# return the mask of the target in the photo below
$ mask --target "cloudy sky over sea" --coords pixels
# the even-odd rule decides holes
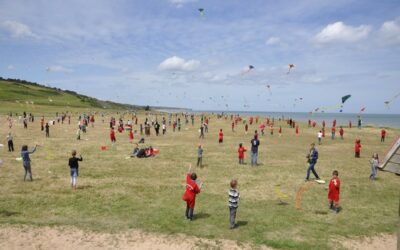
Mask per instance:
[[[343,105],[343,112],[357,113],[365,106],[365,113],[400,113],[400,76],[400,1],[350,0],[323,1],[319,0],[284,1],[250,0],[175,0],[111,1],[95,0],[75,1],[43,0],[31,1],[16,0],[12,1],[0,0],[0,76],[7,78],[18,78],[71,90],[99,98],[133,104],[184,107],[202,110],[313,111],[339,112],[342,95],[353,95]],[[289,63],[294,65],[289,71]]]

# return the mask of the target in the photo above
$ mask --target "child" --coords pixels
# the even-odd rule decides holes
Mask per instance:
[[[239,144],[238,152],[239,160],[239,164],[244,164],[244,154],[247,150],[242,146],[242,143]]]
[[[73,190],[76,190],[77,181],[79,165],[78,161],[82,161],[83,159],[81,155],[80,154],[80,158],[77,158],[76,155],[77,154],[76,150],[73,150],[72,152],[72,156],[73,157],[69,158],[69,163],[71,179],[71,188],[72,186]]]
[[[219,143],[223,143],[224,141],[224,132],[223,134],[222,129],[220,129],[218,135],[218,141]]]
[[[116,141],[115,133],[114,128],[111,128],[110,133],[110,138],[112,143],[114,144]]]
[[[318,144],[321,145],[322,137],[322,131],[319,131],[318,134]]]
[[[355,143],[355,158],[360,158],[361,147],[361,143],[360,139],[357,139]]]
[[[49,137],[49,125],[50,124],[46,123],[45,128],[46,137]]]
[[[332,178],[330,181],[329,186],[328,198],[330,205],[330,209],[334,210],[337,213],[341,212],[340,211],[339,203],[340,185],[340,181],[338,177],[338,171],[336,170],[334,170],[332,174],[333,177]]]
[[[381,131],[381,142],[385,142],[386,132],[385,128],[384,130],[383,128]]]
[[[13,139],[13,135],[12,137],[11,132],[9,132],[9,134],[7,136],[8,148],[9,152],[13,152],[14,150]]]
[[[24,181],[26,181],[26,178],[29,173],[30,180],[33,181],[32,177],[31,166],[31,161],[29,155],[29,154],[33,154],[36,150],[37,146],[37,144],[32,151],[28,151],[28,147],[27,145],[23,145],[21,151],[21,155],[23,163],[23,166],[25,170]]]
[[[376,153],[372,155],[372,159],[370,160],[371,168],[371,172],[370,179],[372,180],[376,180],[377,176],[377,171],[379,164],[379,158],[377,153]]]
[[[238,210],[238,204],[240,196],[238,191],[237,190],[237,184],[238,184],[237,180],[232,180],[230,183],[230,187],[231,187],[228,193],[228,197],[229,197],[228,201],[230,213],[230,229],[233,229],[237,227],[236,223],[235,223],[237,208]]]
[[[335,138],[336,127],[333,126],[331,129],[331,139],[334,140]]]
[[[198,168],[199,166],[202,167],[202,157],[203,151],[202,146],[200,143],[198,146],[197,155],[198,156],[197,163]]]
[[[132,143],[134,139],[134,136],[132,130],[130,130],[129,133],[129,142]]]
[[[282,133],[282,127],[280,126],[278,133],[279,133],[279,137],[281,137]]]
[[[78,128],[76,133],[77,139],[78,140],[82,139],[81,138],[81,132],[80,128]]]
[[[340,136],[343,141],[344,138],[344,130],[342,126],[341,125],[339,132]]]
[[[192,221],[193,219],[193,215],[195,204],[196,195],[200,193],[202,184],[201,182],[199,187],[196,181],[197,180],[197,176],[196,174],[191,172],[191,166],[190,164],[189,170],[186,176],[186,190],[182,198],[186,203],[186,210],[185,215],[188,220]]]

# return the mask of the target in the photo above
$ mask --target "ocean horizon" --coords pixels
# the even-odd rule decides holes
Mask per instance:
[[[335,118],[337,122],[337,126],[348,126],[351,120],[353,127],[357,127],[358,118],[361,117],[362,122],[362,126],[396,128],[400,128],[400,114],[381,114],[361,113],[363,114],[355,113],[314,113],[310,114],[309,112],[295,112],[263,111],[240,111],[206,110],[175,109],[159,109],[159,111],[176,113],[183,112],[199,114],[204,113],[208,113],[219,114],[223,113],[228,115],[253,116],[259,116],[260,118],[264,118],[268,117],[278,119],[280,118],[287,119],[291,118],[296,121],[304,122],[308,122],[308,120],[316,121],[318,125],[322,125],[322,121],[326,121],[326,126],[330,127]]]

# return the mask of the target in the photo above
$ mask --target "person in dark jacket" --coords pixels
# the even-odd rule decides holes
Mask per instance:
[[[305,181],[307,181],[309,180],[310,172],[312,172],[318,181],[320,179],[317,173],[314,168],[317,162],[319,155],[314,143],[312,143],[311,146],[309,154],[307,156],[308,161],[309,165],[308,169],[307,170],[307,175],[305,179]]]
[[[83,160],[81,154],[79,158],[76,157],[77,152],[74,149],[72,152],[72,156],[73,157],[69,158],[69,163],[71,179],[71,188],[72,186],[73,190],[76,190],[77,182],[77,178],[79,174],[78,170],[79,168],[79,164],[78,162]]]

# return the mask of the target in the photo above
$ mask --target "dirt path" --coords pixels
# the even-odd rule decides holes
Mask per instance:
[[[235,242],[226,240],[215,240],[201,239],[193,237],[187,237],[180,235],[168,236],[142,232],[134,230],[125,233],[115,234],[88,232],[70,227],[54,228],[48,227],[10,226],[0,227],[0,249],[22,249],[26,250],[35,249],[55,249],[62,250],[73,249],[77,250],[96,249],[164,249],[162,250],[177,249],[253,249],[250,245],[238,246]],[[265,250],[270,248],[261,248]]]
[[[248,245],[237,245],[234,241],[224,240],[211,240],[179,235],[168,236],[152,233],[145,233],[138,230],[132,230],[124,233],[114,234],[85,231],[71,227],[43,227],[21,226],[3,226],[0,229],[0,249],[6,249],[10,250],[17,249],[31,250],[29,249],[41,250],[52,249],[65,250],[73,249],[77,250],[96,249],[155,249],[170,250],[181,249],[227,249],[231,250],[238,249],[254,249],[254,246]],[[397,249],[397,237],[394,235],[383,235],[370,238],[356,239],[340,241],[343,246],[348,249],[352,249],[373,250],[378,249],[393,250]],[[260,249],[271,250],[273,248],[261,247]]]

